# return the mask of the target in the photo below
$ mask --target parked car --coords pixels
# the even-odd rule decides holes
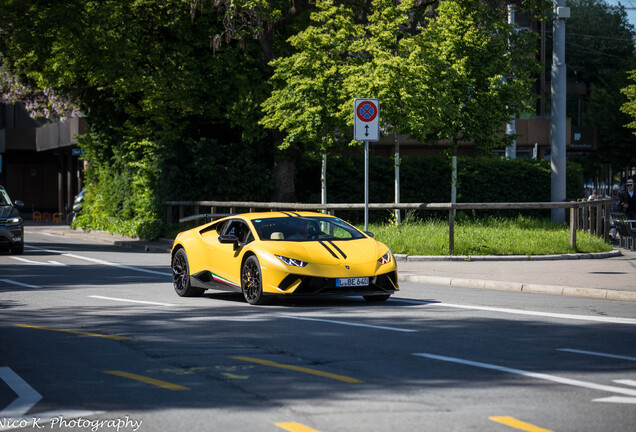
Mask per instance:
[[[263,212],[232,215],[181,233],[175,239],[171,256],[174,289],[179,296],[200,296],[207,288],[241,292],[249,304],[261,304],[274,297],[309,296],[361,296],[369,302],[385,301],[398,290],[397,269],[394,257],[386,245],[374,239],[371,233],[365,233],[336,217],[320,213],[304,212]]]
[[[24,227],[23,218],[20,212],[16,207],[23,207],[23,202],[18,200],[12,202],[4,187],[0,185],[0,247],[4,249],[9,248],[13,254],[19,255],[23,254],[24,248]]]

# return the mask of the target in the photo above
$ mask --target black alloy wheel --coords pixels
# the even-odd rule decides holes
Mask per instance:
[[[172,262],[173,283],[175,291],[180,297],[190,297],[201,296],[205,290],[198,288],[191,287],[189,268],[187,257],[187,255],[184,249],[179,249],[174,255]]]
[[[24,253],[24,241],[20,241],[22,242],[15,244],[11,246],[11,254],[16,255],[23,255]]]
[[[243,296],[248,303],[252,305],[259,305],[265,303],[265,297],[263,293],[261,269],[259,262],[256,256],[250,256],[245,261],[242,267],[241,274],[241,284]]]

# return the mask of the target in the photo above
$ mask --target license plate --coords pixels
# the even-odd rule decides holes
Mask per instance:
[[[362,277],[360,278],[344,278],[336,279],[336,287],[347,287],[368,286],[369,284],[369,278],[367,277]]]

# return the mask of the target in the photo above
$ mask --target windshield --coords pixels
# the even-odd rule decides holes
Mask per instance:
[[[11,201],[8,195],[4,189],[0,189],[0,205],[7,206],[7,205],[11,205]]]
[[[352,226],[342,220],[335,218],[317,216],[315,217],[282,217],[258,219],[252,221],[261,240],[288,241],[337,240],[344,240],[359,239],[365,237],[362,233]]]

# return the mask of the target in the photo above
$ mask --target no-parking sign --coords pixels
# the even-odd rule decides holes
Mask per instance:
[[[355,99],[354,104],[354,139],[358,141],[379,141],[379,99]]]

